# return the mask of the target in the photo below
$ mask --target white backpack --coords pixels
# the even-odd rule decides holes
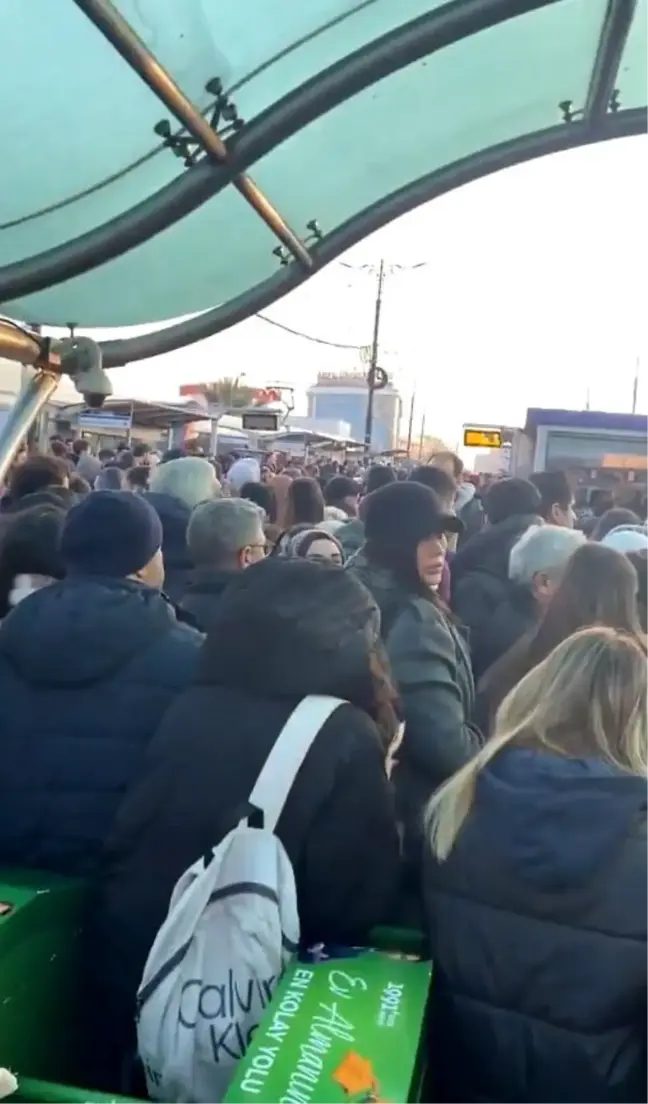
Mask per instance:
[[[334,697],[308,696],[296,707],[283,728],[261,772],[250,797],[250,803],[262,816],[262,827],[252,827],[245,818],[207,856],[197,861],[183,874],[174,888],[167,916],[158,933],[148,957],[138,995],[138,1047],[151,1099],[169,1102],[220,1102],[224,1096],[238,1061],[242,1057],[285,968],[298,950],[300,932],[294,872],[284,847],[275,834],[276,826],[303,760],[326,719],[344,702]]]

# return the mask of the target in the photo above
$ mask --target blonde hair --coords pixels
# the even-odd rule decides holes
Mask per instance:
[[[648,757],[646,639],[606,627],[596,626],[579,631],[565,640],[519,682],[503,701],[496,715],[494,734],[474,758],[445,783],[434,795],[427,809],[426,820],[433,852],[439,861],[447,858],[473,805],[478,777],[490,761],[514,740],[551,753],[574,757],[598,757],[621,770],[636,775],[646,774]]]

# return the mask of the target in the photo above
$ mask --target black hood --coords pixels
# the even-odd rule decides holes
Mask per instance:
[[[175,622],[173,610],[160,593],[130,581],[77,578],[46,586],[23,600],[5,619],[0,627],[0,654],[28,684],[55,686],[80,686],[108,678],[172,627]]]
[[[186,543],[186,533],[191,511],[182,501],[168,494],[152,492],[147,492],[143,496],[156,511],[162,524],[163,534],[163,542],[162,547],[166,571],[188,570],[192,565]]]
[[[221,598],[204,647],[200,683],[237,687],[248,693],[274,697],[300,697],[309,693],[331,694],[347,699],[364,708],[369,708],[372,698],[368,659],[369,637],[378,635],[378,613],[369,593],[344,570],[299,559],[288,560],[272,557],[235,575]]]
[[[12,514],[24,511],[37,506],[56,506],[67,510],[79,501],[79,496],[68,488],[56,486],[50,486],[42,490],[22,497],[14,501],[10,499],[3,499],[3,503],[7,502],[4,510]]]
[[[452,571],[453,585],[456,585],[460,578],[472,572],[481,572],[492,575],[500,579],[508,579],[508,563],[511,549],[521,536],[531,525],[542,524],[542,518],[532,515],[514,515],[499,523],[487,526],[467,540],[458,550],[452,560]]]

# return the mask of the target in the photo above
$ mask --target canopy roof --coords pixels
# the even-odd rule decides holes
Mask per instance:
[[[105,366],[150,356],[207,336],[260,310],[367,234],[420,203],[489,173],[547,153],[646,131],[647,0],[273,0],[56,0],[3,0],[0,102],[11,107],[0,117],[0,147],[4,152],[0,196],[0,300],[3,312],[35,323],[100,327],[156,323],[146,336],[104,344]],[[189,319],[161,329],[161,323],[189,314]]]

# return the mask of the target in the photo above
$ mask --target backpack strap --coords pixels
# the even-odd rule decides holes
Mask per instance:
[[[322,727],[335,710],[345,702],[338,698],[320,695],[309,695],[300,702],[290,715],[278,737],[262,769],[250,797],[250,804],[262,812],[264,829],[274,832],[298,772],[309,750]]]

